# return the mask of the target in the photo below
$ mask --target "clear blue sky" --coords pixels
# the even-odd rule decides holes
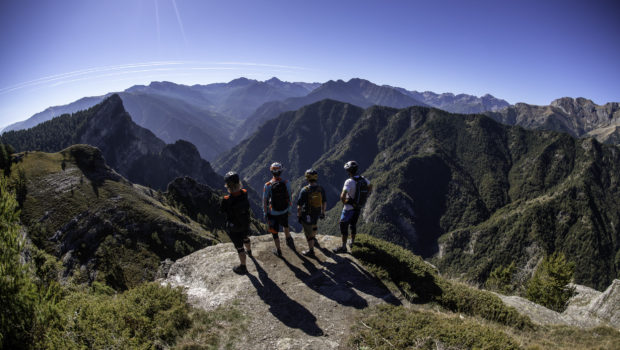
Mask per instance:
[[[411,90],[462,93],[481,95],[488,93],[513,103],[547,104],[560,96],[587,97],[599,104],[620,101],[620,1],[550,1],[540,0],[370,1],[304,0],[266,1],[114,0],[0,0],[0,127],[25,119],[49,106],[64,104],[82,97],[123,90],[133,85],[165,80],[186,84],[225,82],[241,76],[262,80],[275,76],[286,81],[324,82],[331,79],[364,78],[376,83],[403,87]]]

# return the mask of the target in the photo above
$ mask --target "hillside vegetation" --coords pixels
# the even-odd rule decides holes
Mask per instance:
[[[341,206],[336,202],[346,175],[342,167],[347,160],[356,159],[364,175],[371,179],[375,189],[363,213],[360,230],[399,244],[425,257],[433,257],[441,271],[483,284],[494,269],[508,266],[513,260],[521,273],[513,276],[521,282],[528,279],[542,257],[560,251],[575,265],[575,282],[601,289],[605,289],[620,271],[620,153],[616,147],[603,145],[592,139],[576,139],[566,134],[544,131],[532,131],[500,124],[487,117],[476,115],[457,115],[434,109],[414,107],[399,110],[385,107],[372,107],[365,110],[340,102],[326,100],[286,113],[266,123],[253,135],[220,159],[217,166],[236,168],[251,185],[257,186],[268,179],[267,166],[275,160],[285,165],[285,177],[292,179],[295,192],[302,186],[304,169],[312,167],[319,171],[319,182],[325,187],[331,212],[319,228],[320,232],[338,234],[337,220]]]
[[[35,246],[63,262],[56,272],[61,276],[81,282],[99,281],[120,290],[154,279],[161,261],[167,259],[176,259],[213,243],[222,241],[221,221],[216,217],[210,218],[209,222],[221,224],[202,225],[190,219],[173,206],[161,193],[145,187],[131,184],[107,166],[98,149],[87,145],[76,145],[57,153],[30,152],[18,154],[18,161],[12,167],[11,177],[13,182],[22,184],[21,220]],[[215,201],[220,196],[212,192]]]

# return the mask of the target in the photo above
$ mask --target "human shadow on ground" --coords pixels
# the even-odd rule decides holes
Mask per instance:
[[[305,271],[285,260],[284,261],[287,266],[295,275],[300,280],[310,288],[316,292],[344,306],[350,306],[359,309],[368,307],[368,302],[355,291],[359,291],[382,299],[386,302],[395,305],[401,305],[400,301],[395,297],[391,293],[385,285],[378,279],[368,273],[351,260],[344,258],[338,256],[321,247],[317,247],[323,254],[334,259],[337,262],[324,261],[317,257],[316,260],[325,268],[317,268],[309,259],[298,252],[294,251],[307,271]]]
[[[258,274],[258,278],[248,272],[247,276],[256,289],[259,296],[265,303],[269,305],[269,310],[274,316],[288,327],[301,329],[304,333],[313,336],[319,336],[323,335],[323,331],[317,324],[317,318],[305,307],[289,297],[278,285],[271,280],[266,272],[258,262],[252,255],[250,259],[254,262]]]

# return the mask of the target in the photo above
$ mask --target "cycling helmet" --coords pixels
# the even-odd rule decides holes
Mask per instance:
[[[224,179],[226,184],[236,184],[240,182],[239,176],[236,172],[232,171],[229,171],[229,172],[225,174]]]
[[[349,162],[345,163],[344,168],[346,171],[354,174],[357,172],[358,166],[357,162],[352,160],[353,161],[347,161]]]
[[[275,163],[271,164],[270,169],[271,173],[275,176],[279,176],[281,173],[283,169],[283,168],[282,164],[278,162],[273,162]]]
[[[308,181],[317,181],[318,179],[318,174],[316,170],[312,169],[309,169],[305,171],[305,176]]]

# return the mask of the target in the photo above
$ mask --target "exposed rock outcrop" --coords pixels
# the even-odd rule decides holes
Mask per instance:
[[[600,292],[588,287],[579,285],[571,285],[575,290],[575,295],[569,300],[569,304],[564,312],[560,313],[551,310],[520,297],[499,295],[500,298],[507,304],[514,307],[520,312],[530,317],[535,323],[544,324],[570,325],[585,328],[594,327],[600,325],[608,325],[620,330],[620,280],[616,279],[612,283],[604,292]]]
[[[237,253],[231,243],[219,244],[196,252],[179,260],[170,267],[167,277],[161,283],[186,287],[190,303],[207,310],[236,301],[249,320],[247,331],[236,345],[241,349],[336,349],[347,342],[350,325],[362,309],[380,303],[401,303],[379,281],[362,268],[351,255],[334,255],[328,250],[339,245],[340,237],[318,236],[321,248],[317,250],[317,258],[307,258],[298,252],[307,247],[304,235],[294,234],[297,252],[283,246],[283,260],[277,257],[270,252],[274,245],[270,235],[252,237],[252,258],[248,260],[248,275],[237,275],[230,269],[238,263]]]

